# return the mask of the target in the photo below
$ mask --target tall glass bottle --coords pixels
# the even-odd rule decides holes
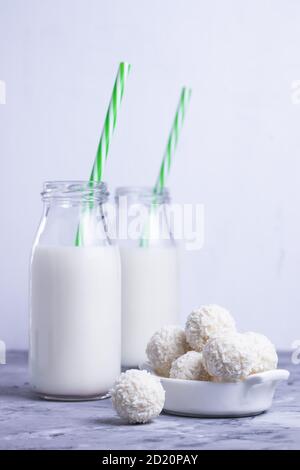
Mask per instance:
[[[93,184],[86,182],[46,182],[41,196],[44,203],[44,210],[32,251],[30,293],[30,380],[33,390],[44,398],[76,400],[98,398],[106,394],[120,372],[121,338],[121,316],[120,312],[121,290],[119,250],[111,241],[107,232],[107,220],[105,211],[108,195],[105,183]]]
[[[122,272],[122,366],[127,367],[137,366],[146,360],[145,350],[147,343],[154,332],[163,326],[178,323],[179,319],[179,272],[177,248],[171,231],[168,213],[168,206],[171,201],[167,189],[154,197],[152,189],[143,187],[122,187],[116,189],[116,198],[118,213],[118,227]]]

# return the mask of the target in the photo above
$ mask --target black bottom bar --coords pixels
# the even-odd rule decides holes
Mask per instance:
[[[153,465],[180,465],[197,466],[206,462],[210,465],[214,462],[222,464],[227,462],[241,464],[256,462],[266,462],[270,463],[275,458],[277,462],[285,465],[289,462],[298,462],[300,456],[299,451],[215,451],[170,450],[166,451],[139,451],[135,450],[129,451],[116,450],[66,451],[41,451],[22,450],[18,451],[0,451],[0,464],[22,463],[22,466],[27,463],[47,464],[56,463],[73,463],[85,465],[89,463],[89,468],[97,468],[98,466],[121,465],[130,468],[136,468],[144,464]]]

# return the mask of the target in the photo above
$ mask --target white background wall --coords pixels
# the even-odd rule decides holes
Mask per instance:
[[[0,0],[0,79],[7,81],[6,105],[0,105],[0,199],[1,209],[0,336],[10,348],[24,348],[27,344],[27,296],[29,251],[42,209],[39,193],[44,179],[83,179],[89,175],[118,62],[128,59],[133,65],[109,158],[107,180],[111,188],[123,184],[152,184],[155,179],[180,88],[184,83],[193,86],[193,97],[169,182],[174,200],[180,202],[204,202],[206,210],[206,241],[203,251],[185,253],[182,280],[182,318],[200,303],[213,302],[227,306],[236,316],[241,329],[258,330],[268,335],[282,348],[289,348],[294,339],[300,338],[300,234],[299,211],[300,133],[300,106],[291,103],[291,82],[300,78],[300,1],[294,0]]]

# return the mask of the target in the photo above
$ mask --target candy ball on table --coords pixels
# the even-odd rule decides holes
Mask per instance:
[[[212,338],[221,334],[226,333],[234,332],[236,331],[234,319],[226,309],[217,305],[207,305],[201,307],[190,314],[187,319],[185,329],[187,341],[193,350],[201,352],[208,341]]]
[[[275,347],[269,339],[265,336],[261,334],[253,332],[248,332],[244,335],[250,342],[252,347],[255,354],[255,362],[251,370],[251,374],[272,370],[277,368],[278,358]]]
[[[170,378],[180,379],[187,380],[191,380],[210,381],[211,378],[207,372],[204,366],[203,361],[203,357],[202,353],[194,351],[189,351],[172,362],[172,366],[170,372]]]
[[[216,337],[208,342],[204,348],[203,353],[203,360],[206,370],[216,381],[233,382],[245,379],[251,372],[255,364],[255,351],[246,335],[238,333],[232,333],[222,336]]]
[[[150,363],[155,372],[160,376],[169,377],[170,369],[173,361],[184,354],[189,349],[186,340],[185,333],[179,326],[165,326],[155,333],[147,344],[146,353]]]
[[[118,415],[130,424],[146,423],[159,415],[163,409],[165,398],[165,392],[158,378],[152,375],[148,372],[144,370],[139,370],[131,369],[121,374],[119,378],[115,383],[111,391],[112,404]]]

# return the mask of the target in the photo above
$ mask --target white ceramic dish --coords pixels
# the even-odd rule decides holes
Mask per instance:
[[[277,369],[250,376],[243,381],[234,383],[219,383],[199,381],[174,379],[169,378],[159,377],[166,394],[164,410],[167,413],[179,415],[205,417],[239,417],[256,415],[268,410],[271,406],[275,388],[280,381],[287,380],[289,376],[289,371],[282,369]],[[156,375],[148,364],[146,363],[140,367]]]

